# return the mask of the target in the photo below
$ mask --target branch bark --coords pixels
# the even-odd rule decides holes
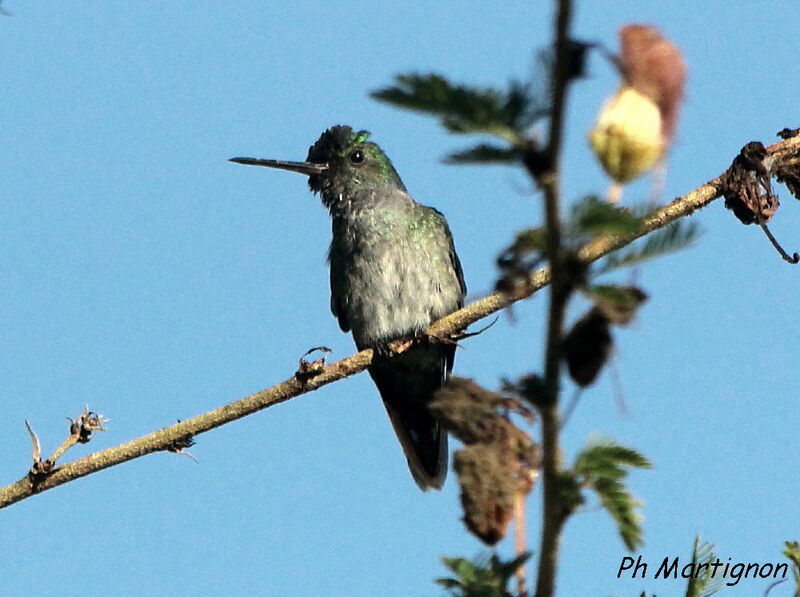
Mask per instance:
[[[0,489],[0,509],[41,492],[115,465],[155,452],[168,450],[180,442],[263,409],[310,392],[328,384],[363,371],[371,362],[372,350],[365,350],[325,366],[318,375],[302,380],[295,375],[275,385],[220,407],[116,446],[80,458],[57,467],[54,471],[35,484],[26,476]],[[654,210],[644,218],[642,227],[636,234],[625,236],[604,236],[596,238],[580,249],[579,257],[587,262],[592,262],[648,233],[660,228],[705,206],[721,195],[718,187],[721,177],[716,177],[692,191]],[[434,337],[446,337],[538,291],[550,283],[550,269],[546,267],[533,272],[529,277],[526,291],[513,297],[500,293],[494,293],[433,323],[427,330]],[[800,135],[771,145],[767,149],[772,164],[800,154]]]

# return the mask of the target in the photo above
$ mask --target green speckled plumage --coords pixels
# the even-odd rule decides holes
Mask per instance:
[[[281,168],[308,174],[310,189],[320,195],[332,218],[332,239],[329,252],[331,297],[331,308],[343,331],[351,331],[358,348],[376,347],[377,356],[368,370],[378,388],[405,453],[414,479],[422,489],[442,487],[447,467],[447,435],[426,407],[434,393],[445,383],[453,364],[455,345],[419,344],[392,360],[382,355],[382,349],[388,340],[411,336],[425,329],[429,323],[461,307],[466,290],[460,265],[446,220],[437,210],[417,203],[411,198],[391,162],[377,145],[367,140],[370,133],[336,125],[327,130],[309,150],[306,163],[237,158],[233,161]]]

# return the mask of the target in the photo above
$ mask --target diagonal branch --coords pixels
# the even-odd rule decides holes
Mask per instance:
[[[15,482],[0,488],[0,508],[6,507],[30,496],[115,465],[158,451],[168,451],[187,439],[263,409],[309,392],[328,384],[363,371],[371,363],[372,350],[365,350],[325,366],[313,377],[293,376],[280,383],[228,404],[127,442],[83,457],[58,467],[50,474],[35,484],[26,476]],[[719,176],[687,194],[654,210],[644,218],[642,228],[635,235],[595,238],[580,250],[579,257],[587,262],[592,262],[650,232],[662,227],[703,207],[720,196]],[[511,297],[502,293],[494,293],[433,323],[427,331],[434,337],[445,337],[538,291],[550,282],[549,268],[545,267],[529,275],[527,292]],[[764,164],[775,164],[800,152],[800,135],[767,147],[768,157]],[[403,351],[403,347],[398,347],[397,354]]]

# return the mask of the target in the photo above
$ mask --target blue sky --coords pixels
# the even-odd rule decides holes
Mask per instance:
[[[77,415],[85,403],[112,419],[107,432],[69,454],[73,457],[113,445],[261,389],[289,376],[307,348],[325,344],[341,359],[354,348],[330,314],[325,256],[330,232],[326,213],[298,175],[229,164],[238,154],[300,160],[322,130],[339,122],[370,130],[391,157],[413,197],[446,213],[473,299],[491,290],[497,275],[493,259],[518,228],[538,222],[540,206],[522,173],[509,168],[452,167],[439,159],[469,141],[444,134],[434,121],[369,100],[368,93],[410,70],[443,72],[466,83],[490,84],[531,75],[535,51],[550,40],[550,3],[441,2],[433,6],[313,3],[84,2],[32,3],[5,0],[12,16],[0,17],[3,92],[0,221],[0,412],[3,423],[0,484],[18,479],[28,467],[27,418],[50,451],[66,433],[64,417]],[[201,436],[192,451],[200,463],[172,454],[155,454],[39,495],[0,512],[0,591],[1,595],[439,595],[431,579],[444,573],[439,555],[474,555],[483,548],[461,528],[457,487],[451,477],[442,493],[420,493],[410,477],[378,396],[367,375],[359,375]],[[800,538],[797,458],[797,305],[800,270],[781,261],[756,227],[744,227],[718,201],[693,217],[705,233],[694,248],[642,267],[635,280],[652,295],[632,327],[618,333],[613,370],[585,394],[563,437],[568,458],[595,432],[642,450],[656,467],[632,474],[629,486],[644,502],[645,560],[686,554],[696,531],[716,544],[722,560],[775,561],[785,540]],[[795,44],[784,41],[800,10],[790,2],[675,4],[620,1],[612,4],[578,3],[574,35],[616,46],[616,29],[625,22],[653,22],[684,51],[689,70],[687,94],[666,181],[665,198],[680,195],[722,171],[746,141],[772,141],[780,128],[796,126],[800,75]],[[606,514],[590,507],[566,526],[558,581],[560,595],[678,594],[683,583],[615,579],[624,548]],[[541,366],[544,294],[522,303],[458,354],[455,372],[489,386]],[[607,181],[587,151],[585,136],[600,103],[617,85],[610,67],[595,56],[587,79],[572,87],[563,186],[567,200],[606,189]],[[800,250],[800,206],[779,186],[783,202],[771,229],[790,251]],[[722,594],[760,595],[767,581],[746,581]],[[529,538],[538,537],[538,491],[531,500]],[[625,202],[646,196],[647,181],[625,188]],[[615,406],[619,384],[628,414]]]

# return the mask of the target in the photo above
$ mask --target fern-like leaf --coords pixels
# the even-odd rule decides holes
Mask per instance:
[[[796,541],[784,541],[785,549],[782,553],[790,560],[795,587],[794,597],[800,597],[800,544]]]
[[[687,247],[698,237],[698,229],[695,223],[680,220],[647,236],[644,241],[633,248],[623,252],[619,251],[609,255],[604,259],[602,265],[594,272],[598,274],[629,266]]]
[[[446,157],[444,161],[451,164],[467,164],[484,163],[516,165],[522,160],[522,151],[514,147],[504,147],[488,144],[479,144],[471,148],[452,153]]]
[[[627,473],[626,467],[649,468],[651,463],[642,455],[634,450],[612,442],[605,440],[596,442],[583,449],[578,455],[573,466],[574,473],[581,477],[583,485],[592,489],[596,492],[603,506],[615,522],[623,542],[628,550],[632,551],[642,543],[641,517],[635,510],[640,504],[627,490],[622,482]]]
[[[587,196],[581,201],[574,205],[568,227],[576,235],[596,235],[600,234],[619,235],[635,234],[641,228],[641,220],[635,216],[628,210],[613,205],[595,196]]]
[[[719,591],[723,588],[724,578],[722,574],[714,577],[711,568],[707,567],[700,575],[690,577],[688,581],[685,597],[709,597]],[[693,570],[698,570],[698,565],[703,564],[709,564],[715,560],[717,556],[714,551],[714,546],[709,543],[700,541],[699,536],[695,536],[693,544],[691,560]]]
[[[633,551],[642,544],[641,516],[635,509],[642,504],[632,496],[618,479],[601,477],[591,480],[591,486],[598,495],[603,506],[615,522],[624,544],[629,551]]]
[[[437,578],[434,582],[448,590],[453,597],[513,597],[507,586],[510,580],[514,575],[517,568],[529,558],[530,553],[525,553],[508,561],[501,560],[495,553],[490,558],[479,557],[471,561],[464,558],[442,558],[443,563],[455,574],[455,578]]]
[[[636,287],[630,286],[608,285],[593,285],[582,289],[583,294],[595,302],[606,303],[612,304],[621,308],[633,309],[639,306],[643,300],[643,292]]]
[[[639,468],[648,468],[652,466],[646,457],[634,450],[608,440],[595,440],[594,442],[582,450],[576,459],[574,469],[581,474],[585,471],[590,472],[598,467],[608,464],[621,465]]]
[[[446,129],[455,133],[481,133],[501,137],[513,146],[522,146],[524,134],[533,122],[542,115],[542,109],[536,103],[528,85],[513,81],[505,92],[496,89],[454,84],[440,74],[411,74],[397,75],[395,85],[375,91],[370,95],[375,99],[404,108],[438,116]]]

